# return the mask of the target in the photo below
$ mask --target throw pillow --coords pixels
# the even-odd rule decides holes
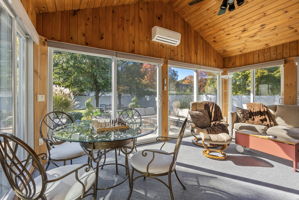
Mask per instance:
[[[210,126],[211,122],[207,111],[203,109],[199,109],[201,110],[193,111],[189,111],[189,113],[191,117],[192,121],[197,127],[202,128],[206,128]]]
[[[250,115],[249,112],[250,114],[249,110],[238,107],[236,107],[236,111],[239,121],[240,122],[244,123],[250,119]]]

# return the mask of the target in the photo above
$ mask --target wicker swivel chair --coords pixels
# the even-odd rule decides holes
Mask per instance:
[[[40,124],[40,136],[46,144],[47,148],[48,156],[48,163],[46,168],[48,168],[49,164],[52,163],[56,166],[59,166],[54,162],[64,162],[64,166],[66,163],[69,159],[72,165],[72,160],[82,156],[85,155],[84,151],[81,147],[79,143],[73,142],[74,143],[69,142],[65,142],[59,141],[52,137],[52,134],[55,128],[71,123],[75,122],[74,121],[71,116],[64,112],[60,111],[52,111],[54,112],[47,113],[41,121]],[[47,131],[44,134],[43,131]]]
[[[158,137],[156,141],[162,141],[164,142],[160,149],[155,150],[151,149],[148,149],[135,153],[132,157],[130,161],[132,168],[130,184],[130,189],[129,200],[133,190],[133,182],[137,179],[142,177],[146,178],[147,177],[152,178],[159,181],[169,189],[171,199],[173,200],[174,198],[172,187],[172,181],[171,176],[174,171],[176,177],[185,191],[186,188],[181,181],[178,176],[176,170],[176,163],[180,147],[184,134],[187,122],[187,118],[184,121],[178,137],[177,138],[169,137]],[[175,147],[173,152],[167,152],[162,149],[167,139],[177,139]],[[161,180],[156,177],[161,176],[168,176],[168,184]],[[141,175],[134,178],[134,173],[135,171],[140,173]]]
[[[95,193],[86,194],[93,188],[96,176],[93,170],[89,165],[85,164],[68,165],[52,169],[46,172],[40,159],[46,159],[46,154],[37,155],[28,145],[18,138],[10,134],[0,134],[0,163],[10,185],[11,189],[3,199],[14,199],[15,195],[19,199],[30,200],[44,199],[67,200],[83,199],[86,195],[95,195]]]
[[[228,157],[224,151],[230,143],[232,139],[229,134],[228,128],[228,124],[223,121],[222,113],[220,108],[217,104],[213,102],[204,101],[202,102],[192,102],[190,109],[192,111],[206,110],[209,116],[211,123],[210,127],[206,128],[202,128],[198,127],[193,123],[191,123],[191,132],[194,137],[193,142],[196,145],[204,148],[203,155],[209,158],[220,160],[224,160]]]

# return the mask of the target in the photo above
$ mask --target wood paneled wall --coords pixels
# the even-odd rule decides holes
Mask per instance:
[[[224,67],[226,68],[239,67],[252,64],[256,64],[271,61],[282,59],[285,59],[284,70],[284,80],[283,87],[284,95],[283,93],[284,99],[284,104],[297,104],[297,82],[299,78],[297,75],[297,68],[295,62],[292,58],[299,56],[299,40],[290,42],[275,46],[243,54],[235,56],[229,57],[224,58]],[[225,100],[229,100],[226,97]]]
[[[225,68],[238,67],[246,65],[255,64],[270,61],[282,59],[285,59],[291,57],[299,56],[299,40],[291,42],[290,42],[275,46],[255,51],[235,56],[227,57],[224,58],[224,66]]]
[[[36,15],[35,4],[35,0],[20,0],[24,7],[26,11],[34,26],[36,27]]]
[[[119,51],[149,56],[170,59],[185,62],[217,67],[223,67],[223,58],[195,31],[176,13],[175,13],[170,5],[159,2],[140,2],[135,4],[112,7],[97,8],[74,11],[64,11],[60,12],[39,14],[37,17],[37,28],[39,33],[49,39],[59,41]],[[151,41],[151,30],[153,26],[160,26],[182,33],[182,43],[177,47],[165,45]]]
[[[47,44],[46,39],[41,37],[40,39],[40,43],[39,45],[35,44],[34,47],[34,142],[35,150],[40,153],[41,152],[45,152],[45,145],[40,146],[39,143],[39,139],[40,137],[39,132],[40,126],[40,122],[43,117],[47,112],[47,105],[48,83],[48,48]],[[45,101],[41,102],[37,102],[37,96],[39,95],[45,95]],[[43,130],[44,133],[47,130]]]

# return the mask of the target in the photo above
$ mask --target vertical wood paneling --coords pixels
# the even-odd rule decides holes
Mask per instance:
[[[162,97],[161,101],[162,109],[162,128],[161,135],[164,136],[168,136],[168,113],[169,115],[168,109],[169,105],[168,98],[168,87],[169,89],[168,82],[168,64],[167,60],[165,60],[163,65],[162,66]]]
[[[113,7],[109,7],[58,12],[54,13],[40,14],[37,17],[38,24],[37,25],[39,33],[49,39],[77,44],[138,54],[162,58],[168,58],[179,61],[217,67],[223,67],[223,58],[195,31],[176,13],[172,9],[169,5],[156,1],[158,2],[140,2],[135,4]],[[151,41],[151,28],[156,25],[160,26],[182,33],[182,43],[177,47],[169,46]]]
[[[45,95],[47,100],[47,98],[48,90],[47,92],[48,84],[48,50],[47,44],[45,38],[41,38],[40,40],[40,44],[38,45],[34,44],[34,143],[35,151],[39,153],[41,152],[45,152],[45,145],[40,146],[39,143],[39,125],[42,118],[47,112],[47,101],[42,102],[38,102],[37,99],[37,95]],[[43,130],[44,133],[47,130]]]
[[[297,67],[294,59],[286,59],[286,62],[284,66],[284,71],[285,75],[284,82],[284,104],[297,104]]]
[[[265,62],[282,59],[286,58],[299,56],[299,40],[297,41],[289,42],[284,44],[271,47],[251,52],[247,53],[247,56],[244,60],[243,58],[245,54],[238,55],[224,58],[224,66],[225,68],[238,67],[242,66],[247,65]],[[253,57],[253,59],[250,58]]]

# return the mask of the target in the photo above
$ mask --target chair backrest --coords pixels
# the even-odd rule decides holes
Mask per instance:
[[[201,101],[203,102],[191,102],[190,106],[190,110],[192,111],[196,111],[202,109],[206,110],[208,112],[211,122],[215,121],[219,121],[223,120],[223,117],[221,109],[215,102],[205,101]]]
[[[121,111],[121,113],[119,115],[119,119],[120,119],[126,123],[130,128],[140,128],[142,125],[142,118],[140,114],[136,109],[132,108],[128,108]]]
[[[52,137],[53,132],[55,128],[74,122],[73,118],[68,114],[64,112],[60,111],[54,111],[46,114],[43,118],[40,123],[40,137],[43,138],[47,137],[47,138],[51,143],[51,145],[61,143],[61,141],[57,141],[56,139]],[[47,134],[45,135],[43,134],[43,130],[45,126],[47,129]]]
[[[44,169],[37,155],[34,150],[21,140],[13,135],[3,133],[5,134],[0,134],[0,162],[4,172],[11,187],[19,198],[24,199],[38,199],[42,197],[45,191],[46,187],[47,177]],[[39,183],[37,186],[37,182],[32,175],[34,171],[34,176],[40,176]]]
[[[181,144],[185,131],[187,124],[188,119],[186,118],[184,121],[179,134],[177,139],[174,151],[173,162],[173,164],[175,164],[177,159]]]

